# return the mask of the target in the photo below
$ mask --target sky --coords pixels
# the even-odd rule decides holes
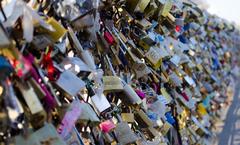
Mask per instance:
[[[209,13],[218,15],[218,16],[223,18],[226,19],[231,22],[235,22],[236,24],[240,24],[240,0],[202,0],[205,1],[208,3],[209,7],[208,9]]]

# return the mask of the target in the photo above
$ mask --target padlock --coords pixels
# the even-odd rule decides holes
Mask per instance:
[[[202,136],[206,134],[206,135],[210,135],[210,134],[209,130],[205,128],[197,118],[193,116],[191,116],[192,121],[193,121],[196,126],[197,130],[196,128],[196,133],[202,137]]]
[[[107,91],[115,92],[122,91],[123,89],[123,87],[122,82],[120,78],[116,76],[103,76],[104,91],[109,92]]]
[[[118,122],[114,131],[116,135],[116,137],[119,143],[123,145],[132,144],[130,143],[134,143],[138,140],[138,136],[137,138],[136,134],[133,133],[127,122],[121,122],[120,120],[119,124]]]
[[[126,7],[127,5],[127,10],[131,12],[140,11],[140,12],[144,12],[144,11],[148,4],[149,4],[150,0],[145,0],[147,1],[141,0],[127,0]]]
[[[162,62],[162,58],[161,54],[157,51],[158,50],[153,47],[150,47],[149,51],[145,54],[145,56],[150,63],[151,63],[153,68],[156,69],[158,69],[160,66]]]
[[[110,32],[106,31],[104,33],[104,37],[107,42],[111,45],[113,45],[115,41],[114,42],[114,38]]]
[[[80,30],[84,28],[88,28],[94,26],[94,21],[95,23],[94,18],[93,14],[94,10],[94,9],[92,9],[90,10],[84,14],[75,18],[72,20],[71,19],[71,24],[75,30]]]
[[[127,97],[121,98],[124,100],[128,103],[133,104],[137,104],[139,105],[142,101],[135,91],[134,90],[128,83],[127,85],[124,81],[123,86],[123,91],[126,96]]]
[[[8,77],[14,70],[10,63],[9,62],[5,57],[1,56],[0,57],[0,72],[1,70],[0,78],[3,80],[7,78],[5,77]]]
[[[144,12],[146,17],[152,17],[157,10],[158,8],[157,4],[153,1],[150,1],[150,4],[146,7],[145,12]]]
[[[75,96],[85,87],[85,85],[84,81],[83,81],[74,74],[68,70],[67,70],[63,72],[62,72],[60,76],[56,82],[55,83],[58,88],[66,94],[66,96],[67,96],[72,99]],[[69,83],[71,84],[68,84]]]
[[[153,103],[149,104],[148,105],[148,109],[157,114],[160,118],[164,118],[164,115],[167,109],[168,108],[164,105],[166,104],[164,104],[159,100],[155,101]]]
[[[188,84],[189,86],[196,87],[196,83],[195,82],[192,78],[187,75],[183,77],[185,78],[184,79]]]
[[[180,65],[180,61],[181,59],[179,55],[174,55],[170,60],[172,64],[173,64],[177,67]]]
[[[179,26],[183,27],[184,25],[184,19],[182,18],[178,18],[174,19],[176,20],[176,25]]]
[[[30,134],[28,138],[23,137],[22,135],[19,135],[14,138],[14,142],[16,145],[29,144],[43,144],[60,145],[66,145],[66,144],[63,140],[59,135],[56,130],[54,126],[51,124],[46,123],[43,127],[34,132]]]
[[[197,112],[201,115],[199,116],[203,116],[207,114],[208,114],[206,110],[206,109],[202,103],[199,103],[197,107]]]
[[[80,73],[82,71],[86,72],[90,72],[92,71],[80,58],[76,57],[67,57],[69,58],[65,58],[61,63],[60,66],[66,70],[69,70],[76,75]]]
[[[169,75],[169,77],[172,82],[175,86],[181,86],[182,82],[183,83],[181,79],[177,76],[175,72],[171,72],[173,73]]]
[[[94,107],[97,112],[100,113],[111,107],[110,103],[109,102],[104,94],[101,94],[100,96],[96,94],[97,95],[92,96],[91,99],[91,103]]]
[[[37,70],[33,67],[30,68],[30,73],[32,78],[28,78],[34,89],[38,94],[39,92],[39,97],[44,97],[43,99],[46,103],[47,110],[55,107],[55,105],[61,106],[61,102],[60,104],[59,100],[55,94],[51,85],[52,84],[47,83],[47,82],[44,78],[44,76],[41,69],[37,69]],[[31,55],[25,56],[26,60],[27,58],[28,63],[35,63],[34,61],[34,57]]]
[[[87,103],[81,102],[80,105],[81,110],[81,114],[78,120],[80,120],[77,122],[83,122],[88,123],[89,126],[95,126],[99,124],[100,122],[100,121],[97,115],[91,106]]]
[[[100,128],[103,133],[108,133],[112,131],[113,131],[113,130],[116,126],[112,120],[106,120],[102,122],[99,124],[99,126]]]
[[[27,116],[29,117],[31,123],[34,128],[38,128],[42,126],[43,126],[44,123],[46,119],[46,112],[45,112],[41,103],[33,88],[31,86],[29,82],[26,82],[28,83],[24,85],[23,83],[18,82],[17,85],[28,107],[30,112],[29,113]]]
[[[65,35],[67,31],[57,20],[52,17],[48,18],[46,18],[46,23],[50,25],[54,30],[51,31],[44,28],[40,28],[40,33],[44,33],[50,36],[50,37],[53,42],[57,42],[59,39]]]
[[[148,134],[150,137],[151,138],[153,139],[159,137],[161,134],[158,130],[153,127],[149,127],[147,130]]]
[[[172,1],[170,0],[166,0],[164,4],[163,5],[163,6],[160,11],[160,15],[163,15],[161,16],[166,17],[169,12],[171,9],[173,5]]]
[[[146,50],[149,50],[150,47],[154,45],[155,45],[155,41],[153,40],[148,36],[143,36],[145,37],[140,38],[139,42],[137,43]]]
[[[169,94],[164,87],[160,87],[162,88],[160,90],[162,95],[166,100],[167,102],[165,103],[170,103],[172,100],[172,98]]]
[[[136,75],[136,77],[137,79],[147,75],[151,73],[151,71],[147,65],[145,63],[141,62],[134,62],[132,66]]]
[[[11,42],[1,22],[0,27],[0,35],[1,33],[0,39],[1,37],[0,44],[0,48],[5,48],[9,46],[10,46]]]
[[[35,50],[37,47],[37,51],[41,50],[42,51],[48,46],[53,45],[53,41],[52,41],[50,36],[42,34],[43,35],[38,35],[34,36],[32,41],[31,43],[33,46]]]
[[[43,100],[46,95],[46,94],[39,84],[34,80],[36,79],[31,78],[30,77],[29,82],[38,96],[40,100]]]
[[[126,106],[125,108],[127,108],[125,109],[129,111],[125,111],[121,113],[122,120],[125,122],[132,123],[134,123],[135,122],[134,117],[134,115],[130,106]]]
[[[77,122],[77,121],[80,117],[81,114],[83,110],[82,110],[80,101],[77,99],[72,102],[71,103],[69,108],[67,108],[67,110],[63,117],[62,121],[61,119],[61,123],[58,127],[57,130],[60,135],[62,138],[66,138],[72,130]]]
[[[147,113],[143,112],[143,110],[140,110],[136,111],[135,115],[134,113],[135,119],[136,121],[141,128],[145,128],[153,126],[153,123],[146,114]]]
[[[152,23],[151,23],[147,20],[145,18],[140,20],[135,20],[136,25],[140,27],[141,29],[145,30],[149,29],[152,25]]]
[[[94,60],[91,54],[88,50],[84,50],[82,47],[82,46],[74,33],[71,27],[68,27],[68,31],[73,42],[76,48],[75,48],[80,56],[81,56],[83,60],[90,68],[90,69],[95,70],[96,68]]]
[[[161,130],[161,133],[164,135],[166,135],[170,129],[171,127],[172,129],[172,125],[170,123],[166,122],[165,122]]]

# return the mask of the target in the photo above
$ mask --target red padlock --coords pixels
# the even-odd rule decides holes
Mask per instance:
[[[104,32],[104,37],[109,44],[112,45],[113,45],[115,41],[114,40],[113,36],[111,35],[112,34],[107,31]]]

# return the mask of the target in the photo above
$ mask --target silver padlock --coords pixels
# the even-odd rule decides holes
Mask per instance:
[[[60,66],[66,70],[70,70],[72,72],[77,75],[80,71],[89,72],[93,71],[79,58],[77,57],[69,57],[65,58],[61,63]]]
[[[63,72],[55,83],[57,87],[61,90],[68,96],[71,98],[75,96],[84,88],[85,88],[85,82],[83,81],[75,75],[75,74],[68,70],[67,70]]]
[[[74,33],[71,27],[68,27],[68,29],[71,39],[72,39],[78,53],[86,64],[91,68],[89,69],[95,70],[96,68],[94,60],[92,55],[88,50],[84,50],[82,46]]]
[[[127,122],[122,122],[121,116],[117,114],[117,117],[119,122],[116,127],[114,131],[116,135],[116,137],[118,141],[121,145],[125,145],[129,144],[134,143],[139,139],[136,134],[132,131]]]
[[[97,112],[100,113],[111,107],[110,103],[109,102],[104,94],[98,95],[97,94],[91,97],[91,102],[90,102],[94,107]]]

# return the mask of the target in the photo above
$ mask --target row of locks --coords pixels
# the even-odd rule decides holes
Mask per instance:
[[[184,145],[209,144],[209,140],[214,136],[212,130],[215,120],[221,117],[220,110],[230,95],[228,89],[231,85],[232,67],[238,63],[237,57],[239,53],[237,49],[239,32],[234,25],[229,23],[198,8],[196,4],[187,0],[1,0],[0,18],[0,102],[0,144],[13,145],[127,145]]]

